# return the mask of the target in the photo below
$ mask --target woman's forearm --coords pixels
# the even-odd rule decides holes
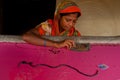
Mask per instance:
[[[57,46],[58,42],[53,41],[45,39],[40,36],[30,32],[25,33],[22,37],[23,39],[23,40],[31,44],[41,46],[49,46],[58,48],[58,44]]]
[[[38,34],[40,33],[37,32],[37,30],[31,30],[26,33],[22,35],[23,40],[31,44],[41,46],[48,46],[58,48],[67,47],[68,49],[74,46],[75,45],[73,40],[67,40],[56,42],[58,41],[47,40],[49,39],[44,38]]]

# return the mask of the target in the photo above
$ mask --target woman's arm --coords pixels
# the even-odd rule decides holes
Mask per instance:
[[[74,41],[72,40],[66,40],[58,42],[46,39],[43,38],[39,35],[38,28],[34,28],[30,30],[29,31],[22,35],[23,40],[31,44],[41,46],[49,46],[57,48],[60,48],[65,47],[69,49],[74,46],[75,46]]]

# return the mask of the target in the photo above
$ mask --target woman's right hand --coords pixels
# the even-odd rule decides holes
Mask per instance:
[[[66,40],[65,40],[58,43],[56,43],[56,47],[59,48],[66,47],[68,49],[72,49],[70,48],[75,47],[75,44],[73,40],[68,40],[70,39]]]

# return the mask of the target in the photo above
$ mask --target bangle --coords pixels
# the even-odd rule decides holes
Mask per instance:
[[[44,40],[44,46],[46,46],[46,40]]]

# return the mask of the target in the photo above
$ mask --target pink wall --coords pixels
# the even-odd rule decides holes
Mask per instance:
[[[119,69],[120,63],[119,64],[120,58],[120,45],[118,44],[100,44],[94,45],[96,44],[91,44],[90,49],[89,51],[85,51],[81,52],[67,50],[63,48],[61,49],[57,49],[50,47],[41,47],[32,45],[25,43],[5,42],[0,42],[0,80],[20,80],[18,79],[25,80],[120,80],[120,67]],[[86,74],[91,75],[95,73],[96,71],[97,70],[98,70],[98,74],[90,77],[91,76],[82,75],[84,74],[79,73],[79,71]],[[49,68],[52,67],[60,66],[59,67],[55,68]],[[21,61],[27,61],[22,63],[20,64]],[[32,65],[37,65],[38,63],[38,66],[29,66]],[[50,65],[48,66],[42,65],[43,64]],[[59,66],[61,64],[67,64],[65,65]],[[34,64],[32,64],[28,62],[32,62]],[[97,67],[100,65],[102,67]],[[70,66],[65,66],[68,65]],[[56,51],[56,55],[55,53]]]

